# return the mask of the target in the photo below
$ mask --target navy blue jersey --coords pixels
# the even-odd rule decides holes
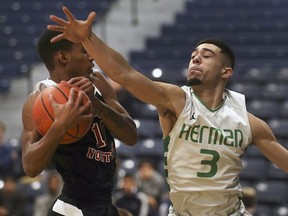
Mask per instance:
[[[113,182],[116,164],[115,162],[116,156],[114,139],[99,117],[94,117],[94,120],[90,130],[82,139],[74,143],[66,145],[59,145],[53,157],[53,161],[57,170],[63,178],[64,184],[62,194],[76,201],[75,205],[80,206],[87,204],[87,201],[91,202],[92,201],[103,203],[111,202],[111,193],[113,186]]]

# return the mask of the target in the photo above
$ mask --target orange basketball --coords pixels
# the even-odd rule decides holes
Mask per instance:
[[[83,90],[74,85],[70,84],[66,82],[62,82],[51,86],[45,89],[39,94],[35,100],[32,111],[32,117],[37,130],[42,136],[45,135],[52,124],[54,120],[54,115],[51,103],[49,99],[49,94],[52,94],[56,102],[60,104],[64,104],[68,101],[70,93],[70,89],[72,88],[76,89],[76,94]],[[87,133],[91,126],[93,119],[91,119],[82,121],[75,126],[67,130],[60,144],[69,144],[77,141],[83,137]],[[85,93],[83,99],[83,104],[87,102],[89,98]],[[91,106],[90,112],[92,112],[92,108]]]

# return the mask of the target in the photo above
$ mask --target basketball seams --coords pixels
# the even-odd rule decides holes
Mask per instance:
[[[77,124],[77,126],[76,135],[71,134],[70,132],[69,134],[69,130],[67,131],[66,132],[66,136],[67,134],[70,138],[70,139],[66,139],[62,141],[64,142],[67,142],[68,141],[72,138],[77,139],[82,138],[78,136],[77,135],[79,134],[80,130],[79,124]],[[64,91],[56,85],[52,86],[55,87],[62,95],[66,100],[67,102],[69,99],[66,95]],[[71,88],[69,85],[67,90],[70,92]],[[67,87],[67,85],[64,86]]]
[[[61,88],[60,88],[56,85],[51,86],[55,88],[62,94],[62,97],[63,95],[67,102],[69,99],[66,95],[65,92],[63,92]],[[71,88],[69,86],[68,90],[70,91]]]
[[[45,101],[43,98],[43,95],[42,92],[40,96],[42,97],[40,97],[41,101],[41,103],[46,112],[52,121],[54,121],[54,118],[49,111],[46,106]],[[52,108],[51,111],[53,111]],[[51,103],[50,104],[52,107]]]
[[[43,90],[35,101],[33,106],[33,114],[32,118],[38,131],[41,135],[45,134],[53,122],[54,118],[53,108],[48,96],[50,94],[52,94],[54,98],[57,103],[63,104],[69,100],[69,96],[72,85],[67,83],[58,83],[60,84],[50,86]],[[88,132],[91,127],[92,121],[90,120],[85,120],[68,129],[59,144],[68,144],[73,143],[79,140]],[[86,94],[82,101],[83,104],[89,99]],[[78,94],[81,89],[75,86],[76,92],[74,93]]]

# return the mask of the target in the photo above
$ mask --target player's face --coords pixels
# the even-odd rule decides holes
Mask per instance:
[[[93,71],[92,69],[94,65],[93,62],[93,60],[84,48],[80,43],[75,43],[69,53],[70,61],[69,60],[68,70],[71,77],[83,76],[88,77]]]
[[[187,73],[187,84],[190,86],[204,84],[210,84],[213,82],[218,83],[218,82],[221,78],[221,74],[223,70],[225,67],[223,63],[223,56],[220,52],[220,48],[212,44],[205,43],[200,45],[192,52],[191,59],[189,63],[189,67]]]

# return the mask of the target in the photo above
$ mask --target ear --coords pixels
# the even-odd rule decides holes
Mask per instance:
[[[61,62],[63,64],[67,64],[67,63],[69,59],[69,58],[66,52],[60,51],[57,53],[57,57],[60,63]]]
[[[230,67],[225,67],[223,70],[222,74],[222,78],[228,79],[229,78],[233,75],[233,69]]]

